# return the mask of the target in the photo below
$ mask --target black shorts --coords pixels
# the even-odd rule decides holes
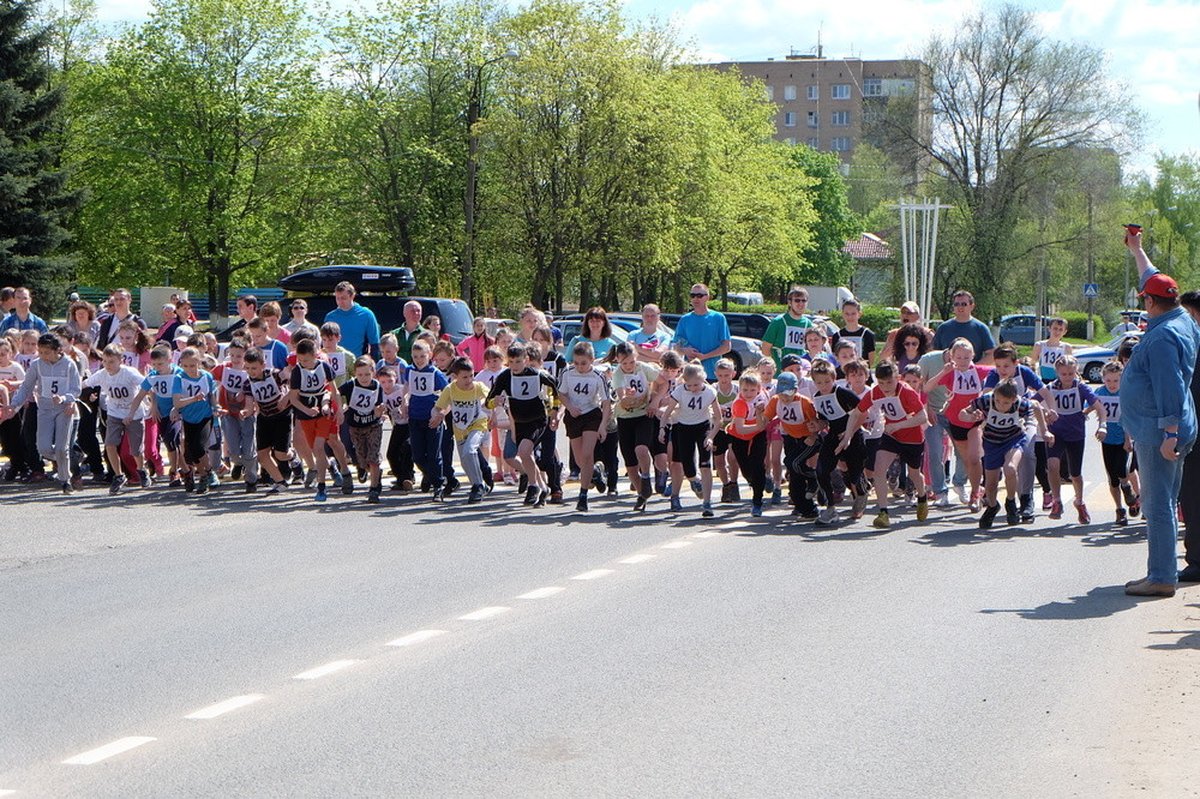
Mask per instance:
[[[180,448],[182,441],[182,424],[180,420],[172,420],[168,417],[162,417],[159,421],[157,426],[159,442],[169,451],[174,452]]]
[[[864,435],[864,441],[865,455],[863,468],[867,471],[874,471],[875,457],[880,448],[881,438],[866,438]]]
[[[724,456],[728,451],[730,444],[730,437],[727,431],[723,429],[716,432],[713,441],[713,448],[712,452],[714,456],[720,457]]]
[[[651,449],[652,429],[652,420],[645,416],[617,418],[617,435],[621,456],[627,468],[636,470],[637,464],[636,448],[642,446]]]
[[[651,430],[652,436],[650,446],[651,455],[655,457],[667,454],[668,448],[668,442],[670,442],[670,430],[668,429],[666,434],[661,442],[659,440],[659,433],[662,427],[660,419],[656,416],[650,418]]]
[[[191,465],[199,465],[205,463],[208,456],[208,447],[212,431],[212,417],[201,422],[194,422],[183,421],[184,456],[185,462]]]
[[[598,408],[576,417],[568,412],[564,414],[564,426],[568,439],[580,438],[585,432],[598,432],[603,418],[603,411]]]
[[[548,426],[548,421],[544,418],[527,421],[513,420],[513,436],[514,440],[518,445],[523,441],[527,440],[532,442],[535,446],[540,444]]]
[[[1056,437],[1054,444],[1048,448],[1047,455],[1049,459],[1059,458],[1060,462],[1060,474],[1063,479],[1071,479],[1082,476],[1083,457],[1085,444],[1085,440],[1071,441],[1064,441]]]
[[[695,424],[681,424],[677,423],[671,426],[672,454],[672,462],[682,464],[685,476],[690,479],[696,476],[696,462],[693,456],[693,451],[699,451],[699,468],[711,468],[711,452],[704,446],[704,442],[708,435],[709,425],[707,421]]]
[[[947,425],[949,434],[953,441],[963,442],[968,440],[970,431],[982,423],[978,422],[972,425],[964,427],[953,423]]]
[[[258,451],[270,450],[274,452],[286,453],[290,450],[292,435],[292,415],[285,412],[277,415],[258,415],[256,430],[256,447]]]
[[[1110,486],[1115,488],[1127,479],[1131,469],[1129,465],[1131,454],[1125,450],[1123,445],[1102,443],[1102,450],[1103,462]]]
[[[925,447],[924,442],[918,443],[902,443],[886,433],[880,440],[879,450],[894,453],[907,468],[920,469],[923,465]]]

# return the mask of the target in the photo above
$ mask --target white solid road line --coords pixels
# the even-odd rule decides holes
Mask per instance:
[[[396,647],[402,647],[415,645],[439,636],[445,634],[444,630],[427,629],[415,632],[396,639],[388,643],[387,646]]]
[[[489,606],[459,617],[458,620],[471,621],[480,621],[495,617],[511,610],[509,607],[497,606]]]
[[[617,562],[622,564],[631,565],[635,565],[643,563],[656,557],[655,555],[646,553],[641,553],[623,559]]]
[[[265,697],[261,694],[252,694],[248,695],[237,696],[201,709],[185,716],[186,719],[201,720],[212,719],[257,702]]]
[[[721,535],[719,532],[713,531],[704,531],[692,534],[690,537],[696,539],[705,539],[710,538],[717,537]]]
[[[594,569],[575,576],[569,579],[583,581],[598,579],[613,573],[613,570],[609,569]]]
[[[659,547],[663,549],[680,549],[690,546],[694,543],[691,541],[680,540],[666,543]]]
[[[156,740],[152,737],[131,736],[119,739],[103,746],[87,751],[61,762],[67,765],[91,765]]]
[[[359,662],[355,660],[337,660],[309,670],[296,675],[292,678],[299,680],[314,680],[341,670]]]
[[[566,589],[558,586],[550,586],[537,589],[521,595],[517,597],[518,599],[529,600],[534,600],[546,598],[556,595]]]
[[[11,789],[0,789],[0,797],[12,795],[16,793],[16,791]]]

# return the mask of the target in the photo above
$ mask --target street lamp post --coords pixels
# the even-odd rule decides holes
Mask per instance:
[[[517,57],[516,51],[510,47],[502,56],[491,59],[471,68],[470,91],[466,113],[466,121],[468,137],[468,150],[464,196],[464,246],[460,279],[460,293],[463,301],[474,311],[474,301],[475,217],[477,203],[478,137],[476,126],[481,116],[484,69],[503,60]]]

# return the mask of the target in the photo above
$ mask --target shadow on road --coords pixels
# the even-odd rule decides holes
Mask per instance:
[[[1057,601],[1026,609],[983,609],[979,613],[988,614],[1016,614],[1023,618],[1033,620],[1078,620],[1104,618],[1136,607],[1141,600],[1125,595],[1123,585],[1093,587],[1086,595],[1071,597],[1065,601]]]
[[[983,544],[1016,540],[1079,538],[1086,547],[1105,547],[1114,545],[1143,543],[1145,539],[1144,528],[1115,528],[1110,524],[1099,523],[1086,526],[1068,525],[1045,528],[1032,528],[1020,525],[994,527],[988,530],[982,530],[975,526],[946,530],[934,530],[911,540],[915,543],[933,547],[948,547]]]

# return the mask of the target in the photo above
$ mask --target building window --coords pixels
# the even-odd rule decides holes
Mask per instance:
[[[865,97],[879,97],[883,95],[882,79],[878,78],[865,78],[863,82],[863,93]]]
[[[835,127],[848,127],[850,124],[850,111],[834,111],[831,115],[831,124]]]
[[[846,152],[851,149],[849,137],[835,137],[831,140],[830,149],[836,152]]]
[[[766,97],[768,101],[774,101],[774,87],[768,84],[765,88]]]
[[[811,128],[819,128],[819,114],[815,111],[809,111],[807,114],[807,126]]]
[[[784,113],[784,127],[794,127],[796,123],[795,118],[795,113],[790,111]]]
[[[785,140],[789,146],[795,146],[797,142],[796,137],[787,137]]]
[[[807,88],[807,99],[811,101],[815,101],[819,99],[819,85],[809,85]]]
[[[785,85],[784,90],[784,101],[796,101],[796,87],[793,85]]]
[[[807,145],[814,149],[819,149],[820,143],[819,138],[815,137],[811,137],[807,139]]]
[[[850,84],[836,84],[831,86],[831,96],[833,100],[846,100],[850,99]]]

